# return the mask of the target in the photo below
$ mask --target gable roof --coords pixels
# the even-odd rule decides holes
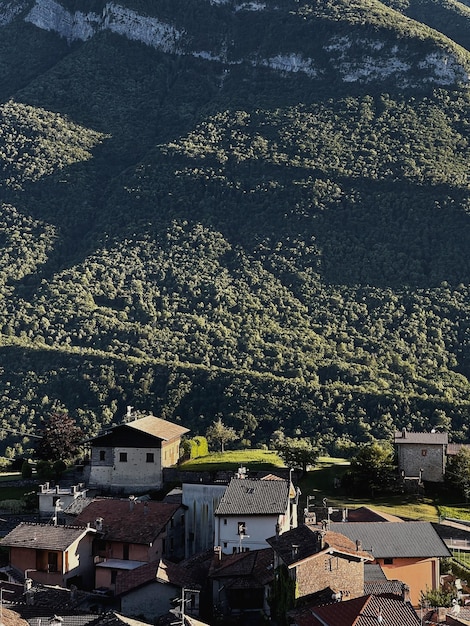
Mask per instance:
[[[434,432],[411,432],[404,429],[403,430],[395,432],[394,438],[395,444],[411,444],[434,445],[446,445],[448,442],[448,433]]]
[[[209,576],[214,579],[223,579],[225,587],[234,589],[249,588],[257,588],[262,587],[274,580],[274,554],[272,548],[266,548],[242,553],[237,553],[230,555],[221,554],[221,559],[214,561],[210,570]]]
[[[331,524],[331,529],[348,537],[354,542],[360,541],[363,547],[376,558],[396,558],[400,557],[415,558],[448,557],[450,553],[430,522],[358,522],[352,523],[348,522]]]
[[[382,615],[382,624],[400,624],[400,626],[418,626],[421,622],[411,605],[396,598],[389,598],[370,595],[323,606],[311,608],[294,617],[294,623],[298,626],[372,626],[379,623],[378,616]]]
[[[163,419],[151,415],[124,424],[128,427],[153,436],[165,441],[169,441],[180,437],[189,431],[189,429]]]
[[[330,531],[324,532],[306,525],[305,524],[281,534],[267,539],[268,543],[288,567],[290,567],[304,560],[322,553],[326,551],[338,554],[343,554],[351,558],[359,560],[372,560],[372,556],[366,552],[357,549],[355,543],[345,536],[338,533]]]
[[[401,522],[405,521],[396,516],[370,508],[371,507],[363,506],[355,509],[348,509],[347,514],[347,520],[350,522],[381,522]]]
[[[186,587],[202,588],[207,579],[213,558],[214,552],[211,548],[203,552],[197,553],[177,564],[161,558],[157,572],[157,581],[164,583],[168,583],[181,588]]]
[[[97,519],[102,518],[102,537],[107,540],[148,545],[153,542],[164,529],[167,524],[181,506],[180,504],[151,501],[142,502],[138,500],[131,501],[127,499],[102,498],[94,500],[76,517],[76,525],[95,524]]]
[[[150,415],[131,421],[118,424],[111,427],[90,440],[92,444],[96,445],[107,439],[113,439],[117,433],[129,434],[129,429],[134,432],[148,436],[161,442],[168,442],[180,438],[190,430],[179,425],[157,417]]]
[[[289,482],[283,479],[279,480],[260,480],[232,478],[215,512],[215,515],[225,516],[236,515],[276,515],[285,513],[287,509],[289,500]]]
[[[0,541],[0,545],[10,547],[15,547],[35,549],[42,549],[64,551],[87,534],[97,532],[93,529],[76,526],[55,526],[47,524],[30,523],[22,522],[17,526]]]

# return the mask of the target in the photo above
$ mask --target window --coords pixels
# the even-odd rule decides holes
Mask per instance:
[[[105,461],[106,454],[104,450],[100,450],[99,455],[99,460],[101,461]]]
[[[58,554],[55,552],[48,552],[48,572],[57,572],[58,570]]]
[[[384,558],[384,565],[392,565],[393,563],[393,558]]]
[[[121,462],[127,462],[127,453],[125,452],[121,452],[119,456],[120,463]]]
[[[146,456],[146,462],[149,463],[153,463],[154,461],[154,453],[147,453]]]

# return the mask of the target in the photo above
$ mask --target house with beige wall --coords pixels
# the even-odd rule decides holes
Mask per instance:
[[[0,546],[8,548],[9,552],[9,566],[21,578],[29,578],[42,584],[69,587],[73,584],[78,587],[92,589],[94,578],[93,574],[94,568],[92,546],[96,531],[93,527],[55,526],[48,524],[21,523],[0,541]]]
[[[331,524],[331,529],[344,535],[373,555],[375,562],[379,564],[388,580],[399,580],[409,587],[412,605],[418,607],[422,591],[439,589],[440,579],[440,559],[451,556],[450,552],[430,522],[422,522],[344,522]]]

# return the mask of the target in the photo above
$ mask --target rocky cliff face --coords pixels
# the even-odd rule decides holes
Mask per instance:
[[[190,54],[209,61],[221,62],[227,66],[244,63],[256,66],[268,67],[280,72],[300,72],[312,78],[323,78],[333,69],[342,82],[368,83],[392,78],[398,86],[409,88],[420,82],[442,85],[469,82],[469,76],[452,52],[441,48],[416,54],[411,39],[384,40],[377,36],[366,38],[355,35],[333,37],[324,43],[321,57],[310,57],[293,50],[264,57],[253,51],[241,58],[237,52],[237,43],[233,40],[228,44],[224,41],[220,48],[211,50],[198,49],[191,35],[186,30],[152,16],[142,15],[124,6],[111,2],[106,4],[101,14],[92,12],[70,11],[54,0],[35,0],[35,3],[0,1],[0,26],[7,24],[22,15],[24,20],[41,29],[55,32],[69,42],[88,40],[98,32],[107,30],[167,53],[176,54]],[[210,0],[210,5],[226,5],[227,11],[238,13],[274,11],[261,2],[249,2],[235,3],[230,0]]]

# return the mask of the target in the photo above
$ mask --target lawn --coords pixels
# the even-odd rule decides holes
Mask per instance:
[[[441,516],[470,519],[470,506],[464,505],[454,506],[449,503],[444,506],[437,498],[402,494],[371,498],[361,496],[356,498],[337,485],[349,466],[348,460],[340,458],[319,457],[316,466],[299,479],[299,486],[301,493],[299,500],[299,512],[307,506],[307,497],[313,506],[322,506],[324,498],[330,508],[354,508],[366,506],[401,518],[437,522]],[[263,470],[273,470],[285,467],[283,461],[275,452],[262,450],[237,450],[213,454],[180,464],[181,470],[200,471],[236,470],[242,466],[252,471]]]
[[[202,457],[184,462],[179,466],[181,470],[188,471],[201,471],[236,470],[240,467],[245,467],[254,471],[274,469],[285,466],[282,460],[275,452],[263,450],[256,449],[252,450],[243,450],[227,451],[223,453],[215,453]]]

